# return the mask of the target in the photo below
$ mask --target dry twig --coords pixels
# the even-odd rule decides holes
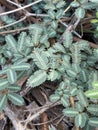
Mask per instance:
[[[13,111],[7,106],[6,106],[5,110],[4,108],[5,113],[11,121],[15,129],[16,130],[24,130],[24,127],[19,120]]]
[[[19,20],[7,25],[1,26],[0,29],[3,29],[11,26],[19,23],[20,22],[24,21],[26,18],[26,16],[22,17],[24,18],[19,19]]]
[[[43,0],[38,0],[36,1],[31,3],[27,5],[13,10],[6,12],[0,14],[0,16],[6,15],[19,11],[29,7],[34,5],[42,1]]]

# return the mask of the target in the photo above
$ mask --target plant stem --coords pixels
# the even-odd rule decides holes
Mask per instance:
[[[31,3],[25,6],[15,9],[11,11],[5,12],[0,14],[0,16],[6,15],[19,11],[29,7],[34,5],[42,1],[43,0],[38,0],[36,1]]]

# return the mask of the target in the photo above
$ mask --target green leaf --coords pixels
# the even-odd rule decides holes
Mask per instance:
[[[70,68],[70,56],[68,55],[64,55],[62,58],[62,63],[64,66],[64,70],[66,67],[66,69]]]
[[[24,99],[19,95],[15,93],[10,93],[8,94],[7,95],[8,99],[14,104],[20,106],[24,104]]]
[[[42,32],[42,27],[38,24],[34,24],[29,26],[29,31],[31,36],[31,40],[32,38],[31,45],[33,43],[34,46],[38,46]]]
[[[77,18],[81,18],[80,19],[85,17],[85,9],[84,9],[81,7],[80,7],[76,9],[75,14]]]
[[[63,8],[61,7],[65,6],[66,2],[65,4],[65,1],[59,1],[56,5],[57,8]]]
[[[10,85],[6,87],[8,88],[6,89],[9,89],[9,92],[17,92],[21,90],[21,87],[17,85]]]
[[[7,73],[7,69],[3,69],[5,70],[0,70],[0,76],[2,76],[2,75]]]
[[[54,11],[52,10],[48,10],[48,15],[49,15],[51,19],[55,19],[55,15],[56,15]]]
[[[93,19],[92,18],[91,23],[98,23],[98,19]]]
[[[96,50],[95,48],[93,52],[97,62],[98,60],[98,48],[96,48]]]
[[[98,10],[96,13],[96,18],[98,18]]]
[[[75,87],[70,87],[70,92],[71,96],[75,96],[77,94],[77,90],[79,90]]]
[[[13,66],[15,66],[16,68],[16,66],[25,64],[25,61],[26,63],[28,59],[26,58],[22,58],[18,59],[16,61],[16,58],[12,67],[10,68],[15,68]],[[21,72],[22,68],[17,67],[18,69],[16,70],[20,70]],[[30,65],[29,64],[29,66],[30,66]],[[24,70],[24,67],[23,68]],[[27,69],[27,68],[26,67],[26,69]],[[28,67],[28,69],[29,69],[29,68]]]
[[[2,49],[4,56],[4,57],[1,55],[0,56],[1,57],[2,57],[5,58],[3,57],[11,58],[12,56],[12,52],[5,50],[7,51],[3,51]]]
[[[7,71],[7,75],[8,81],[12,84],[16,82],[17,80],[17,75],[15,71],[16,70],[8,69]]]
[[[34,45],[30,36],[26,36],[25,40],[25,44],[27,47],[31,47],[34,46]]]
[[[60,67],[56,69],[61,73],[64,74],[65,70],[64,65],[60,65],[62,66],[58,66]]]
[[[91,74],[91,78],[93,82],[94,82],[98,81],[98,71],[93,71]]]
[[[6,87],[10,84],[9,83],[7,79],[1,79],[0,77],[0,90],[2,90],[6,88],[8,88]]]
[[[98,99],[98,89],[91,89],[93,90],[89,90],[85,92],[85,95],[90,98],[97,99]]]
[[[64,32],[63,36],[64,42],[63,40],[63,45],[67,48],[69,48],[71,46],[73,39],[72,33],[69,31],[65,31],[67,32]]]
[[[93,83],[92,81],[92,85],[95,89],[98,88],[98,81],[94,81]]]
[[[79,62],[77,63],[73,63],[72,65],[73,71],[74,69],[77,74],[81,71],[80,65],[79,67]]]
[[[6,95],[2,95],[1,97],[0,95],[0,111],[1,113],[4,108],[5,108],[7,100],[7,96]]]
[[[60,95],[56,94],[54,94],[50,96],[50,100],[51,102],[55,102],[59,100],[60,99]]]
[[[84,111],[84,107],[82,106],[80,102],[76,102],[75,105],[75,106],[78,110],[79,112],[83,112]]]
[[[57,21],[53,20],[55,21],[52,21],[51,26],[54,30],[55,29],[59,26],[58,25]]]
[[[98,116],[98,105],[94,104],[90,104],[87,108],[87,111],[92,114]]]
[[[79,100],[82,106],[83,105],[85,107],[89,106],[88,105],[88,101],[85,95],[82,90],[78,90],[77,93],[77,97]]]
[[[80,76],[80,80],[82,80],[82,82],[87,82],[88,80],[88,78],[89,74],[88,76],[89,72],[85,69],[82,69],[79,75]]]
[[[79,7],[80,4],[78,3],[80,2],[74,1],[72,2],[71,2],[70,6],[75,7]]]
[[[98,127],[98,118],[94,117],[90,117],[92,118],[89,118],[89,120],[88,124],[91,126]]]
[[[0,56],[0,65],[4,65],[6,63],[6,59],[4,57]]]
[[[37,71],[32,75],[29,77],[27,84],[27,86],[35,87],[40,85],[41,84],[46,81],[47,77],[47,75],[46,71],[40,70]]]
[[[95,3],[98,3],[98,0],[88,0]]]
[[[55,43],[53,46],[53,47],[57,52],[61,52],[65,53],[65,48],[59,43]]]
[[[25,42],[26,32],[22,32],[19,37],[18,40],[18,49],[20,53],[24,48],[25,43],[24,45]]]
[[[91,126],[87,123],[86,122],[85,128],[84,126],[83,130],[93,130],[95,128]]]
[[[68,99],[64,96],[61,98],[61,102],[64,107],[68,107],[70,104]]]
[[[66,116],[70,117],[74,117],[78,114],[79,114],[78,110],[75,108],[67,108],[63,110],[63,114]]]
[[[17,52],[17,47],[16,46],[17,44],[13,36],[9,34],[5,36],[5,39],[8,45],[8,48],[9,46],[11,50]]]
[[[52,38],[56,36],[56,31],[52,28],[51,28],[48,33],[49,38]]]
[[[23,57],[23,55],[18,53],[15,53],[13,54],[16,59],[24,58]]]
[[[14,70],[21,71],[23,70],[27,70],[30,69],[30,64],[28,63],[23,63],[19,64],[20,63],[16,64],[14,64],[10,67]]]
[[[70,77],[75,78],[77,75],[78,74],[74,71],[70,69],[69,69],[65,71],[67,72],[67,73]]]
[[[88,2],[88,0],[81,0],[80,3],[83,4],[84,2],[84,4]]]
[[[48,68],[48,59],[46,55],[42,52],[39,51],[41,50],[35,49],[33,55],[32,53],[32,57],[36,65],[41,69],[47,70]]]
[[[58,78],[59,74],[56,70],[50,70],[48,77],[48,80],[54,81],[55,80]]]
[[[87,118],[85,113],[80,113],[82,114],[78,114],[75,118],[75,124],[78,128],[79,127],[83,128],[85,126]]]
[[[66,88],[66,84],[63,80],[59,85],[59,89],[61,90],[65,90]]]
[[[59,65],[57,57],[53,58],[51,57],[49,65],[49,69],[50,68],[54,70],[58,70],[56,69],[59,68]]]
[[[87,10],[87,9],[92,10],[90,9],[95,9],[98,5],[94,3],[90,2],[87,2],[83,4],[82,3],[82,7]]]
[[[79,43],[76,43],[72,45],[71,49],[72,55],[72,59],[73,63],[79,65],[81,62],[81,56]]]
[[[44,44],[45,41],[46,43],[48,39],[48,35],[46,34],[42,36],[41,36],[40,40],[41,41],[39,42]]]
[[[78,41],[77,44],[80,48],[80,50],[85,50],[89,49],[89,46],[88,41],[82,40],[80,41]]]
[[[49,3],[45,5],[45,9],[50,9],[54,10],[55,9],[55,5],[49,1]]]
[[[56,19],[60,19],[61,18],[63,14],[63,9],[62,11],[61,9],[57,11],[56,15]]]
[[[32,47],[26,47],[25,45],[25,51],[24,49],[25,52],[25,56],[27,56],[23,59],[28,58],[32,51]]]

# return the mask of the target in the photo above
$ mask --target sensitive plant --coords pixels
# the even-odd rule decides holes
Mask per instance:
[[[64,108],[62,112],[65,116],[70,117],[75,119],[75,125],[85,130],[89,130],[93,127],[98,127],[98,107],[97,103],[98,95],[98,65],[97,67],[98,59],[98,48],[94,49],[89,45],[88,41],[82,40],[78,41],[74,41],[74,36],[73,32],[65,28],[60,24],[60,20],[65,17],[70,15],[70,11],[64,9],[67,8],[67,1],[61,0],[56,0],[48,1],[48,0],[36,5],[32,9],[37,13],[42,13],[44,9],[47,13],[48,17],[42,18],[42,21],[43,22],[29,25],[27,32],[21,32],[18,36],[14,36],[11,34],[6,35],[4,38],[5,43],[0,46],[0,64],[2,68],[0,71],[0,111],[3,111],[7,104],[11,102],[16,105],[22,106],[25,102],[23,98],[18,92],[21,91],[21,87],[17,85],[18,79],[23,76],[29,76],[26,83],[26,87],[38,87],[46,81],[52,81],[50,82],[58,81],[58,87],[54,93],[50,97],[50,102],[55,102],[60,101]],[[94,9],[98,8],[97,0],[84,0],[78,1],[79,0],[69,3],[68,7],[74,10],[75,16],[79,21],[84,18],[87,10]],[[70,104],[72,99],[74,101],[74,105]],[[1,20],[5,20],[3,16]],[[54,39],[54,43],[50,41]],[[32,2],[31,0],[27,2]],[[5,17],[8,19],[10,17]]]

